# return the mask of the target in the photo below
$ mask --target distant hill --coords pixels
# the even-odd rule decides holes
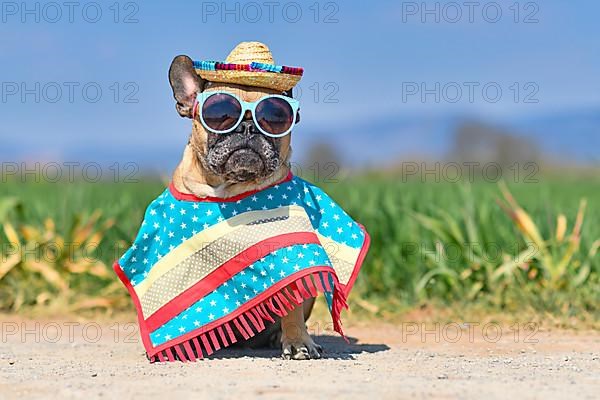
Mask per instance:
[[[510,125],[527,137],[530,137],[536,141],[545,154],[561,161],[575,161],[579,163],[600,165],[600,110],[590,110],[577,112],[566,112],[535,118],[525,118],[513,121]]]
[[[373,166],[394,163],[399,158],[419,156],[431,159],[444,159],[452,148],[457,129],[466,122],[475,121],[508,132],[512,135],[526,138],[538,148],[541,157],[546,160],[581,164],[591,164],[600,165],[600,109],[575,112],[565,112],[554,114],[511,119],[503,121],[487,121],[467,115],[407,116],[391,115],[361,124],[355,123],[337,127],[333,130],[325,133],[310,132],[310,136],[333,144],[346,164],[357,167],[369,165]],[[306,149],[299,149],[302,154]]]

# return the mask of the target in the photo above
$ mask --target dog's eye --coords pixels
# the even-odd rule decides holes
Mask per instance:
[[[287,132],[291,127],[293,122],[294,116],[292,108],[286,100],[275,97],[263,99],[258,105],[257,104],[255,117],[261,128],[269,133],[277,135]]]
[[[202,107],[202,118],[205,124],[211,129],[217,131],[226,131],[234,127],[240,119],[242,108],[238,100],[231,96],[223,93],[219,93],[209,97],[204,103]]]

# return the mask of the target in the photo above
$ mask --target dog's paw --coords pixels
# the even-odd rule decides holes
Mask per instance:
[[[322,357],[323,353],[323,348],[312,340],[312,338],[307,334],[295,339],[290,339],[282,338],[282,350],[283,348],[282,358],[290,360],[290,359],[297,360],[318,359]]]

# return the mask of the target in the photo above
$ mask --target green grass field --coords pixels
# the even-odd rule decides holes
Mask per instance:
[[[365,174],[321,185],[357,220],[366,226],[371,235],[372,245],[351,300],[360,309],[385,316],[408,307],[427,305],[462,307],[476,306],[496,312],[513,313],[532,312],[540,314],[594,321],[600,320],[600,257],[595,255],[600,242],[600,180],[592,178],[547,178],[538,183],[507,185],[518,206],[498,184],[488,183],[461,184],[406,182],[391,174]],[[159,180],[138,183],[56,184],[8,182],[0,186],[1,257],[0,261],[0,311],[11,312],[35,307],[76,312],[87,309],[121,310],[130,307],[128,297],[109,267],[134,237],[146,206],[165,186]],[[585,210],[579,206],[584,197],[588,201]]]

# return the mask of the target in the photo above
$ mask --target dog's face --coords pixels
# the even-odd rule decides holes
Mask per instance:
[[[177,101],[176,107],[180,115],[184,117],[193,118],[193,129],[191,142],[202,167],[209,173],[218,176],[226,183],[254,182],[258,184],[279,169],[288,159],[290,151],[290,134],[280,138],[274,138],[264,135],[256,127],[249,111],[245,113],[243,121],[231,132],[224,134],[217,134],[206,130],[200,121],[199,115],[194,115],[194,101],[198,93],[205,91],[224,91],[231,92],[246,102],[254,102],[267,95],[281,93],[271,89],[220,83],[216,83],[204,81],[196,74],[191,59],[186,56],[179,56],[174,59],[169,72],[169,77],[174,96]]]
[[[203,159],[203,164],[213,173],[223,177],[230,182],[240,182],[255,181],[263,179],[275,172],[285,160],[285,155],[289,146],[289,136],[282,138],[275,138],[264,135],[257,129],[249,111],[247,111],[241,124],[232,132],[225,134],[216,134],[206,130],[201,124],[198,128],[204,132],[195,132],[202,137],[206,137],[206,152],[200,155]],[[223,84],[210,83],[205,87],[205,91],[227,91],[235,94],[244,101],[255,102],[267,94],[280,94],[273,90]]]

